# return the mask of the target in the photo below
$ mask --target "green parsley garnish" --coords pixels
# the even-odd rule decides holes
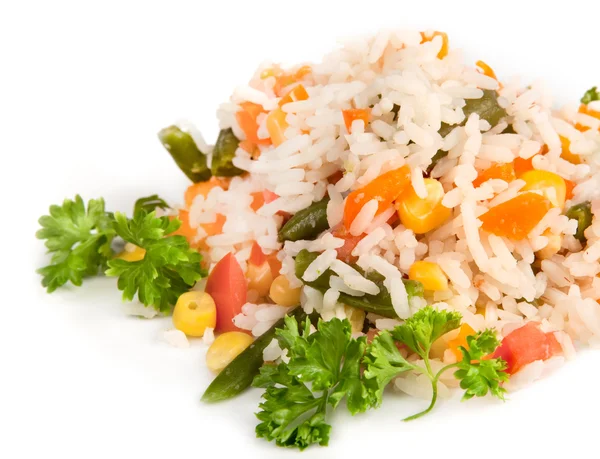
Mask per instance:
[[[163,209],[168,209],[169,205],[161,198],[155,194],[150,196],[140,198],[135,202],[134,207],[134,215],[136,215],[143,210],[148,212],[152,212],[157,208]]]
[[[83,199],[78,194],[74,200],[65,199],[62,206],[54,205],[50,207],[50,215],[43,216],[38,220],[42,228],[35,233],[37,238],[46,240],[45,244],[51,254],[51,263],[37,271],[43,276],[42,284],[50,293],[70,281],[74,286],[80,286],[84,278],[98,274],[112,254],[111,243],[115,233],[112,224],[112,216],[105,212],[105,204],[103,199],[90,200],[86,209]]]
[[[585,93],[581,99],[581,103],[586,105],[593,101],[597,101],[600,100],[600,92],[598,91],[596,86],[593,87],[587,91]]]
[[[255,428],[257,436],[276,442],[278,446],[297,447],[302,450],[315,442],[323,446],[328,444],[331,427],[326,421],[328,406],[336,408],[344,398],[348,409],[353,414],[364,411],[370,406],[367,390],[361,377],[360,365],[366,346],[366,337],[352,339],[349,321],[335,318],[328,322],[319,321],[317,331],[310,334],[310,321],[307,321],[301,334],[297,322],[294,318],[286,317],[284,328],[277,331],[277,338],[281,347],[287,351],[289,362],[276,365],[264,365],[253,383],[253,386],[266,388],[257,418],[262,422]]]
[[[116,213],[114,227],[117,234],[126,241],[144,249],[146,254],[142,260],[131,262],[120,259],[113,259],[108,262],[109,269],[105,273],[109,276],[119,276],[118,288],[123,291],[123,299],[131,302],[136,294],[141,302],[147,306],[152,306],[160,312],[167,312],[176,302],[178,297],[190,289],[206,272],[200,267],[201,255],[190,247],[184,236],[167,236],[179,228],[181,224],[179,220],[166,217],[156,217],[155,213],[141,210],[131,220],[121,213]]]

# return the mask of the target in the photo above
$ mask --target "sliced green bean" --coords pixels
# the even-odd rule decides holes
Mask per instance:
[[[296,213],[292,218],[286,222],[280,230],[278,235],[280,242],[288,241],[307,240],[311,240],[315,238],[322,232],[329,229],[327,217],[327,205],[330,199],[326,198]]]
[[[210,403],[226,400],[231,398],[242,392],[251,385],[252,381],[259,371],[264,362],[263,355],[264,350],[275,336],[275,330],[284,326],[284,321],[282,318],[272,326],[269,330],[259,337],[218,374],[205,391],[202,397],[202,401]],[[299,323],[307,319],[307,315],[301,307],[297,307],[291,314]]]
[[[366,294],[361,297],[352,296],[344,293],[340,293],[339,302],[368,312],[372,312],[386,317],[397,318],[397,315],[393,307],[390,293],[384,285],[384,277],[380,274],[374,271],[366,273],[357,266],[352,267],[358,271],[368,279],[375,283],[379,287],[380,291],[377,295],[372,295]],[[312,262],[317,258],[318,254],[305,250],[301,250],[295,258],[295,274],[301,280],[305,271]],[[304,283],[307,285],[318,290],[323,293],[330,287],[330,277],[335,274],[330,270],[327,270],[314,281]],[[403,280],[409,299],[416,296],[423,297],[424,293],[424,289],[421,282],[410,280]]]
[[[230,128],[221,130],[218,137],[213,151],[211,167],[212,175],[220,177],[229,177],[243,174],[245,171],[234,166],[232,162],[239,144],[239,141]]]
[[[206,181],[211,178],[211,172],[207,165],[206,156],[197,147],[191,136],[176,126],[170,126],[161,130],[158,134],[160,141],[170,154],[177,165],[190,180],[195,183]]]
[[[578,224],[577,229],[575,236],[579,241],[583,243],[586,242],[586,238],[584,234],[585,230],[592,224],[593,215],[591,211],[591,203],[588,201],[573,206],[566,211],[566,216],[570,219],[577,220]]]

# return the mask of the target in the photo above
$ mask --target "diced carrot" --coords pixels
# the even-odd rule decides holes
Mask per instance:
[[[351,224],[362,208],[369,200],[376,199],[378,202],[378,207],[377,214],[381,213],[392,205],[394,201],[410,184],[410,170],[408,166],[389,171],[376,178],[361,188],[353,191],[348,195],[344,209],[344,217],[343,219],[345,228],[349,229]]]
[[[288,103],[297,101],[308,100],[309,96],[305,88],[302,84],[298,84],[287,93],[279,102],[280,107]]]
[[[587,108],[589,107],[585,104],[581,104],[578,111],[583,114],[594,117],[595,118],[600,119],[600,112]],[[577,123],[575,127],[580,131],[583,132],[588,131],[590,128],[587,126]]]
[[[267,129],[269,133],[271,140],[274,146],[278,146],[286,140],[284,133],[288,126],[288,124],[286,121],[286,113],[279,108],[274,109],[276,110],[271,111],[267,117],[266,124]]]
[[[215,222],[209,223],[204,223],[200,225],[206,233],[206,237],[216,235],[221,233],[226,219],[225,215],[220,214],[216,214]]]
[[[513,163],[513,167],[515,174],[516,178],[519,178],[524,173],[534,169],[532,162],[533,157],[528,159],[524,159],[520,157],[516,157]]]
[[[473,187],[478,187],[482,184],[488,180],[493,179],[501,179],[507,182],[510,182],[516,179],[514,167],[512,163],[506,163],[504,164],[496,164],[485,170],[481,172],[478,176],[473,182]]]
[[[229,185],[230,179],[228,178],[223,178],[211,177],[211,179],[205,182],[201,182],[190,185],[186,190],[184,196],[186,207],[188,209],[192,206],[193,201],[196,196],[201,195],[206,198],[210,190],[218,186],[227,191]]]
[[[185,237],[192,248],[198,248],[199,244],[195,239],[197,235],[197,229],[191,227],[189,221],[189,212],[186,210],[180,210],[177,217],[181,222],[181,226],[171,235],[180,235]]]
[[[574,195],[573,191],[576,185],[573,181],[566,179],[564,179],[566,187],[566,190],[565,199],[568,200],[572,199]]]
[[[249,259],[249,263],[250,263],[256,266],[260,266],[267,261],[267,256],[263,252],[261,248],[256,241],[254,241],[252,247]]]
[[[447,56],[449,48],[449,43],[448,36],[445,32],[434,31],[432,35],[428,35],[424,32],[421,32],[422,39],[421,44],[426,42],[431,41],[437,36],[442,36],[442,46],[437,56],[440,60]]]
[[[267,262],[269,263],[273,276],[276,277],[280,272],[282,267],[282,263],[281,262],[277,257],[277,253],[275,252],[267,256]]]
[[[236,119],[240,127],[246,136],[246,139],[256,144],[267,145],[271,143],[271,139],[258,139],[258,127],[257,118],[261,113],[265,113],[264,109],[260,105],[249,102],[244,102],[240,104],[241,111],[236,112]]]
[[[265,189],[266,190],[263,190],[264,203],[267,204],[271,202],[272,202],[279,197],[278,195],[273,192],[269,190]]]
[[[482,229],[497,236],[504,237],[515,240],[520,240],[524,239],[546,214],[552,206],[551,202],[545,197],[539,194],[532,192],[525,192],[513,198],[490,209],[480,217],[482,223]]]
[[[346,228],[342,225],[338,225],[332,229],[332,233],[335,238],[343,239],[345,244],[341,247],[336,249],[337,254],[337,258],[347,263],[351,263],[356,261],[356,257],[352,256],[351,253],[354,249],[358,243],[363,237],[363,235],[355,236],[351,235]]]
[[[568,138],[561,136],[560,137],[562,149],[561,158],[574,164],[581,164],[581,159],[579,155],[575,154],[570,151],[570,142]]]
[[[453,339],[448,341],[448,347],[451,352],[456,356],[457,361],[461,361],[463,357],[462,353],[459,349],[461,346],[468,350],[467,337],[475,334],[475,330],[469,325],[465,323],[463,323],[460,328],[458,335]]]
[[[492,78],[498,81],[498,79],[495,73],[491,67],[483,61],[479,59],[476,63],[476,66],[480,68],[482,73],[487,76]]]
[[[371,110],[367,108],[368,109],[350,109],[342,111],[345,125],[348,132],[351,133],[351,128],[353,121],[358,120],[363,120],[365,128],[369,121]]]
[[[241,148],[251,155],[252,159],[257,159],[260,155],[260,150],[257,145],[253,142],[247,139],[240,141],[239,146]]]
[[[284,92],[284,89],[288,86],[296,82],[297,81],[294,75],[284,74],[276,78],[276,82],[273,88],[273,90],[277,96],[281,96]]]
[[[250,206],[255,212],[263,206],[265,202],[264,197],[264,193],[262,192],[254,192],[250,194],[253,198],[253,200]]]

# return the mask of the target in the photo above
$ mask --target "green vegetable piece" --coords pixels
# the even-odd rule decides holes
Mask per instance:
[[[280,242],[288,241],[307,240],[315,239],[319,234],[329,228],[327,217],[327,205],[330,199],[326,198],[296,213],[291,219],[287,221],[280,230],[278,236]]]
[[[581,99],[581,103],[586,105],[593,101],[597,101],[600,100],[600,92],[598,91],[596,86],[592,87],[592,88],[585,92],[584,96]]]
[[[260,422],[256,428],[257,437],[273,441],[279,446],[296,447],[302,450],[313,444],[328,445],[331,427],[326,421],[329,406],[335,408],[345,399],[348,410],[353,414],[364,411],[371,406],[368,392],[361,377],[361,362],[366,346],[366,337],[352,338],[350,321],[333,318],[330,322],[319,321],[316,332],[310,334],[310,324],[306,323],[301,331],[295,318],[285,317],[285,328],[276,331],[280,346],[287,351],[289,362],[274,366],[264,365],[252,385],[266,389],[257,417]]]
[[[466,118],[460,125],[464,125],[472,113],[477,113],[481,119],[488,121],[492,127],[496,126],[507,114],[505,110],[498,103],[496,90],[483,90],[483,96],[479,99],[466,99],[466,105],[462,108]],[[433,169],[439,160],[447,156],[448,152],[443,150],[439,150],[432,159],[432,162],[428,169],[429,173]],[[439,132],[442,138],[449,134],[455,126],[454,127],[443,122]]]
[[[154,212],[148,213],[142,210],[129,220],[123,213],[115,213],[114,229],[118,235],[126,241],[146,250],[143,260],[131,262],[120,259],[113,259],[108,262],[109,269],[105,272],[107,276],[119,276],[117,287],[123,291],[123,299],[130,302],[136,294],[144,305],[153,307],[163,313],[169,312],[179,296],[187,291],[201,278],[206,276],[206,271],[200,266],[201,255],[190,247],[185,237],[179,235],[167,236],[179,228],[181,223],[177,218],[157,217]]]
[[[584,243],[586,242],[586,238],[584,234],[585,230],[592,224],[592,219],[593,215],[591,211],[591,203],[588,201],[573,206],[566,211],[566,216],[571,219],[577,220],[578,224],[577,229],[575,236],[580,242]]]
[[[134,207],[134,215],[138,214],[141,211],[151,212],[158,208],[163,209],[167,209],[171,207],[161,198],[155,194],[150,196],[140,198],[135,202]]]
[[[259,373],[259,369],[264,364],[263,353],[264,350],[276,335],[276,331],[284,326],[284,319],[281,319],[272,326],[269,330],[259,337],[218,374],[205,391],[202,397],[202,401],[209,403],[217,402],[229,399],[237,395],[242,392],[251,385],[253,380]],[[303,309],[299,307],[292,312],[292,317],[300,323],[306,320],[307,316]]]
[[[206,181],[211,178],[211,172],[207,165],[207,160],[205,155],[197,147],[190,134],[184,132],[176,126],[170,126],[161,130],[158,134],[160,141],[170,154],[177,165],[181,170],[192,182],[196,183]]]
[[[52,255],[50,264],[36,271],[43,276],[42,285],[51,293],[68,282],[79,287],[85,277],[97,275],[112,255],[111,243],[115,234],[112,224],[112,214],[105,212],[105,204],[103,199],[93,199],[88,202],[87,209],[81,196],[77,195],[74,200],[65,199],[62,206],[54,205],[50,206],[50,215],[43,216],[38,220],[42,228],[35,233],[37,238],[46,240],[45,244],[48,250]]]
[[[379,287],[380,291],[377,295],[366,294],[361,297],[355,297],[344,293],[340,293],[339,302],[368,312],[372,312],[390,318],[397,318],[397,315],[392,305],[391,295],[385,286],[383,285],[384,277],[376,272],[370,272],[366,274],[357,266],[352,267],[360,272],[368,279],[374,282]],[[300,279],[309,265],[315,260],[318,254],[310,252],[306,250],[301,250],[295,258],[295,274]],[[324,293],[329,287],[330,277],[334,274],[331,270],[327,270],[314,281],[304,283]],[[424,293],[423,285],[420,282],[411,280],[403,280],[409,299],[416,296],[423,297]]]
[[[213,153],[211,167],[212,175],[222,177],[229,177],[243,174],[245,171],[238,168],[233,165],[233,159],[239,144],[239,140],[235,136],[231,128],[220,131],[217,141],[213,150]]]

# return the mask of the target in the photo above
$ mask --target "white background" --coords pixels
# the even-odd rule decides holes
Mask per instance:
[[[583,91],[600,82],[597,27],[599,10],[590,2],[543,2],[325,1],[314,2],[202,1],[179,2],[79,1],[2,2],[0,8],[0,186],[4,215],[1,219],[0,356],[0,458],[34,457],[89,458],[184,457],[292,457],[293,453],[254,438],[254,416],[259,396],[256,390],[228,403],[208,407],[198,401],[211,376],[203,366],[204,347],[196,341],[189,350],[178,350],[158,341],[159,332],[169,326],[169,320],[145,321],[124,316],[114,279],[94,279],[80,289],[66,288],[46,296],[33,270],[45,263],[43,244],[34,238],[37,218],[52,204],[80,192],[84,198],[103,196],[111,210],[130,210],[135,198],[157,192],[172,202],[179,201],[187,183],[155,138],[158,129],[184,116],[198,122],[209,141],[218,134],[214,111],[236,85],[246,81],[262,59],[291,63],[314,60],[334,46],[336,37],[374,31],[381,27],[433,28],[449,32],[451,45],[463,48],[469,60],[484,59],[503,78],[520,72],[528,80],[544,77],[558,102],[577,101]],[[548,379],[511,396],[506,404],[487,400],[442,402],[429,417],[408,424],[400,420],[423,405],[389,393],[382,409],[354,417],[335,413],[330,448],[313,447],[302,455],[307,458],[380,456],[401,457],[598,457],[598,430],[600,354],[589,351]]]

